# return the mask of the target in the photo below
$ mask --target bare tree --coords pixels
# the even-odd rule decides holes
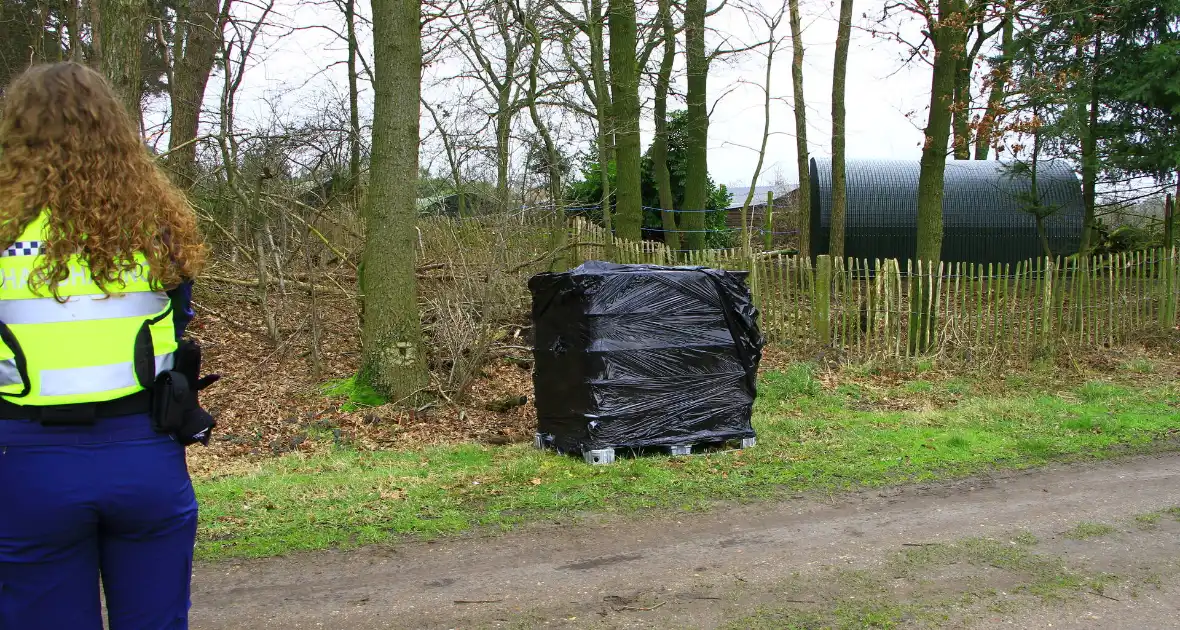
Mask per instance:
[[[491,114],[495,122],[495,152],[497,197],[503,209],[507,209],[511,198],[510,189],[511,135],[513,122],[523,105],[521,84],[522,74],[528,71],[522,68],[523,57],[530,48],[528,32],[517,26],[509,4],[494,0],[458,0],[455,13],[450,16],[452,40],[469,65],[469,72],[462,78],[473,79],[481,84],[495,106]]]
[[[803,256],[810,256],[811,248],[811,235],[810,214],[807,210],[810,206],[810,196],[809,151],[807,137],[806,104],[803,75],[804,51],[799,0],[789,0],[790,24],[793,48],[792,71],[792,82],[794,98],[795,127],[799,188],[799,249]]]
[[[204,103],[207,85],[221,44],[223,30],[229,18],[233,0],[223,0],[219,8],[218,0],[191,0],[178,5],[171,42],[166,41],[161,24],[157,24],[157,37],[161,46],[168,54],[169,70],[168,79],[171,108],[171,120],[167,164],[178,184],[188,189],[194,182],[201,109]]]
[[[771,93],[771,83],[774,57],[782,43],[776,32],[781,25],[786,7],[781,4],[775,13],[767,13],[760,8],[752,8],[752,13],[758,17],[767,31],[765,54],[766,64],[764,81],[762,87],[764,95],[763,105],[764,111],[764,125],[758,157],[746,198],[743,201],[741,216],[743,232],[743,250],[748,259],[752,255],[750,238],[751,228],[748,221],[750,208],[758,182],[762,174],[762,168],[770,135],[771,114],[770,110],[772,98]]]

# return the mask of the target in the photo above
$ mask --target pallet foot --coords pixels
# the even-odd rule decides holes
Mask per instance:
[[[671,456],[686,456],[692,454],[693,446],[691,445],[674,445],[666,447]]]
[[[603,465],[612,464],[615,459],[615,449],[611,448],[605,449],[598,449],[583,451],[583,456],[586,463],[593,465]]]

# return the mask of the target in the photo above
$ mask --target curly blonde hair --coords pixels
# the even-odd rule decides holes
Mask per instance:
[[[198,275],[204,264],[207,252],[198,232],[195,214],[181,191],[172,185],[147,151],[129,115],[103,76],[82,64],[67,62],[34,66],[12,81],[5,92],[0,128],[0,247],[11,245],[43,210],[49,209],[49,221],[36,271],[29,281],[32,289],[47,287],[57,297],[59,284],[70,277],[69,260],[77,254],[105,294],[108,286],[122,284],[121,276],[136,269],[135,254],[145,256],[153,288],[171,288]]]

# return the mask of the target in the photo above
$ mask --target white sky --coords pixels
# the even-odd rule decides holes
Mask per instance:
[[[897,43],[876,39],[855,26],[867,26],[882,10],[883,3],[857,0],[847,82],[847,145],[849,158],[919,158],[929,91],[930,69],[923,62],[903,65],[904,48]],[[247,71],[239,96],[239,127],[247,127],[271,119],[276,108],[289,120],[329,95],[339,98],[347,91],[344,47],[331,32],[304,28],[279,37],[275,28],[260,48],[257,63]],[[758,157],[752,148],[760,144],[763,125],[763,95],[760,87],[765,75],[765,56],[751,52],[739,58],[715,62],[708,81],[711,102],[729,92],[716,107],[710,126],[710,171],[715,181],[732,186],[748,186]],[[804,0],[805,84],[811,155],[826,156],[830,153],[831,117],[831,78],[838,7],[818,0]],[[772,78],[771,138],[760,184],[773,184],[777,173],[788,181],[796,180],[794,118],[791,102],[790,43],[788,39],[775,57]],[[300,0],[280,0],[275,20],[290,27],[343,23],[340,15],[332,6],[314,6]],[[729,7],[709,21],[710,28],[748,42],[763,34],[752,33],[744,16]],[[209,83],[210,116],[214,116],[222,79],[215,76]],[[645,111],[644,147],[650,140],[650,111]],[[372,53],[368,33],[363,33],[362,47],[367,58]],[[424,92],[427,100],[447,98],[436,89]],[[371,93],[365,85],[364,110],[369,112]],[[430,117],[423,112],[423,135],[431,128]],[[427,69],[428,75],[446,71],[450,66]],[[767,8],[779,6],[771,0],[757,0]],[[368,3],[361,0],[360,12],[369,14]],[[778,33],[790,35],[786,19]],[[519,123],[527,126],[528,115],[523,113]],[[683,93],[683,77],[679,77],[678,92]],[[670,109],[683,108],[683,103],[672,103]],[[720,44],[719,36],[714,36],[711,45]],[[911,121],[905,113],[915,112]]]

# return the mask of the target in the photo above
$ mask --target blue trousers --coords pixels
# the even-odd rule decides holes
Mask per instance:
[[[0,630],[103,630],[99,580],[105,597],[110,630],[170,630],[187,628],[193,553],[197,523],[197,505],[186,464],[184,448],[171,438],[153,433],[146,415],[98,420],[93,427],[43,427],[33,422],[0,420]]]

